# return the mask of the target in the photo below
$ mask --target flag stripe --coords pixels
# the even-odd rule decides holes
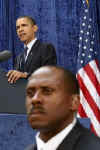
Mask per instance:
[[[93,68],[92,69],[89,62],[84,68],[84,69],[88,76],[94,86],[96,90],[100,97],[100,85],[97,79],[94,71]],[[100,106],[100,103],[99,104]]]
[[[80,117],[81,114],[81,117],[87,118],[88,116],[86,114],[84,109],[83,108],[82,104],[80,104],[78,112]]]
[[[86,100],[92,109],[98,121],[100,122],[100,111],[95,102],[94,101],[94,100],[91,96],[88,90],[84,84],[82,79],[80,75],[79,76],[79,73],[77,77],[80,85],[80,89],[81,89],[84,96]]]
[[[98,61],[97,60],[93,61],[95,60],[92,61],[89,63],[93,71],[96,76],[98,82],[100,85],[100,70]],[[94,70],[94,68],[95,68],[95,69]]]
[[[94,85],[92,83],[89,77],[84,70],[85,69],[80,69],[79,73],[82,79],[84,84],[88,90],[88,91],[91,96],[91,98],[92,96],[94,101],[98,107],[99,109],[100,107],[99,108],[100,105],[100,101],[97,100],[100,99],[100,97],[97,92]],[[87,83],[88,83],[88,84],[87,85]]]
[[[97,60],[95,61],[98,69],[96,70],[99,70],[99,74],[100,72],[100,65],[98,61]],[[100,74],[99,75],[100,77]]]
[[[82,105],[84,110],[85,110],[87,117],[90,118],[92,124],[94,128],[94,130],[92,129],[94,132],[95,130],[96,135],[99,135],[100,137],[100,131],[99,133],[100,128],[100,124],[95,115],[93,112],[93,108],[92,110],[91,108],[84,96],[82,92],[83,91],[79,91],[81,92],[81,97],[82,97],[81,101],[81,105]],[[82,117],[81,114],[83,113],[80,113],[81,118]]]
[[[96,134],[95,135],[99,134],[97,133],[96,132],[93,125],[91,124],[90,126],[92,131]]]

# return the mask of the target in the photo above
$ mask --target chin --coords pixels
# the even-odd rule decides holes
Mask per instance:
[[[32,129],[38,130],[44,127],[42,126],[41,125],[39,122],[35,122],[31,121],[29,122],[31,127],[32,127]]]
[[[21,42],[26,43],[26,40],[24,39],[20,39]]]
[[[47,127],[46,123],[43,123],[43,121],[37,121],[39,120],[33,121],[34,120],[29,120],[30,126],[33,128],[31,129],[40,130],[44,130],[46,127],[47,129]]]

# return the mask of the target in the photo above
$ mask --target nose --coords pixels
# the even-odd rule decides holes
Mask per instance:
[[[18,33],[19,31],[19,33],[23,31],[23,27],[21,25],[17,31]]]
[[[41,103],[42,97],[42,96],[40,92],[41,91],[37,91],[37,93],[36,91],[32,98],[32,102],[33,104],[37,103]]]

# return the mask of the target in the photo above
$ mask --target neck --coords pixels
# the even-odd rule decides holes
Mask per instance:
[[[59,133],[70,124],[73,122],[73,118],[72,120],[66,122],[66,125],[63,121],[63,125],[58,127],[56,124],[55,128],[53,124],[52,127],[48,129],[46,127],[46,130],[40,130],[40,134],[39,137],[45,142],[46,142],[51,139],[51,138],[55,136]],[[58,122],[58,124],[59,124],[59,123]]]
[[[35,40],[36,37],[34,37],[34,38],[28,41],[24,41],[24,44],[27,45],[33,40]]]

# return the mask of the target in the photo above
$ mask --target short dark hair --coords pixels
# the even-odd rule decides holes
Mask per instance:
[[[30,22],[32,25],[36,25],[36,23],[35,19],[31,18],[33,17],[27,16],[21,16],[17,18],[17,20],[23,18],[27,18]]]
[[[66,84],[69,84],[69,92],[73,94],[79,94],[79,86],[78,81],[75,74],[74,74],[70,71],[66,69],[61,69],[63,70],[63,74],[64,80]]]
[[[69,70],[63,67],[59,66],[47,66],[53,68],[61,72],[58,73],[61,73],[61,77],[64,85],[65,85],[65,91],[66,89],[69,93],[74,94],[79,94],[79,86],[78,81],[75,74],[74,74]]]
[[[53,70],[59,71],[57,73],[59,74],[62,81],[62,85],[63,83],[65,87],[65,90],[69,92],[71,94],[79,94],[79,86],[78,81],[75,74],[74,74],[69,70],[63,67],[59,66],[55,65],[57,66],[53,66],[49,65],[51,66],[47,66],[39,67],[41,68],[48,67],[52,69]],[[33,75],[35,72],[34,70]],[[38,68],[38,69],[36,71],[40,69]]]

